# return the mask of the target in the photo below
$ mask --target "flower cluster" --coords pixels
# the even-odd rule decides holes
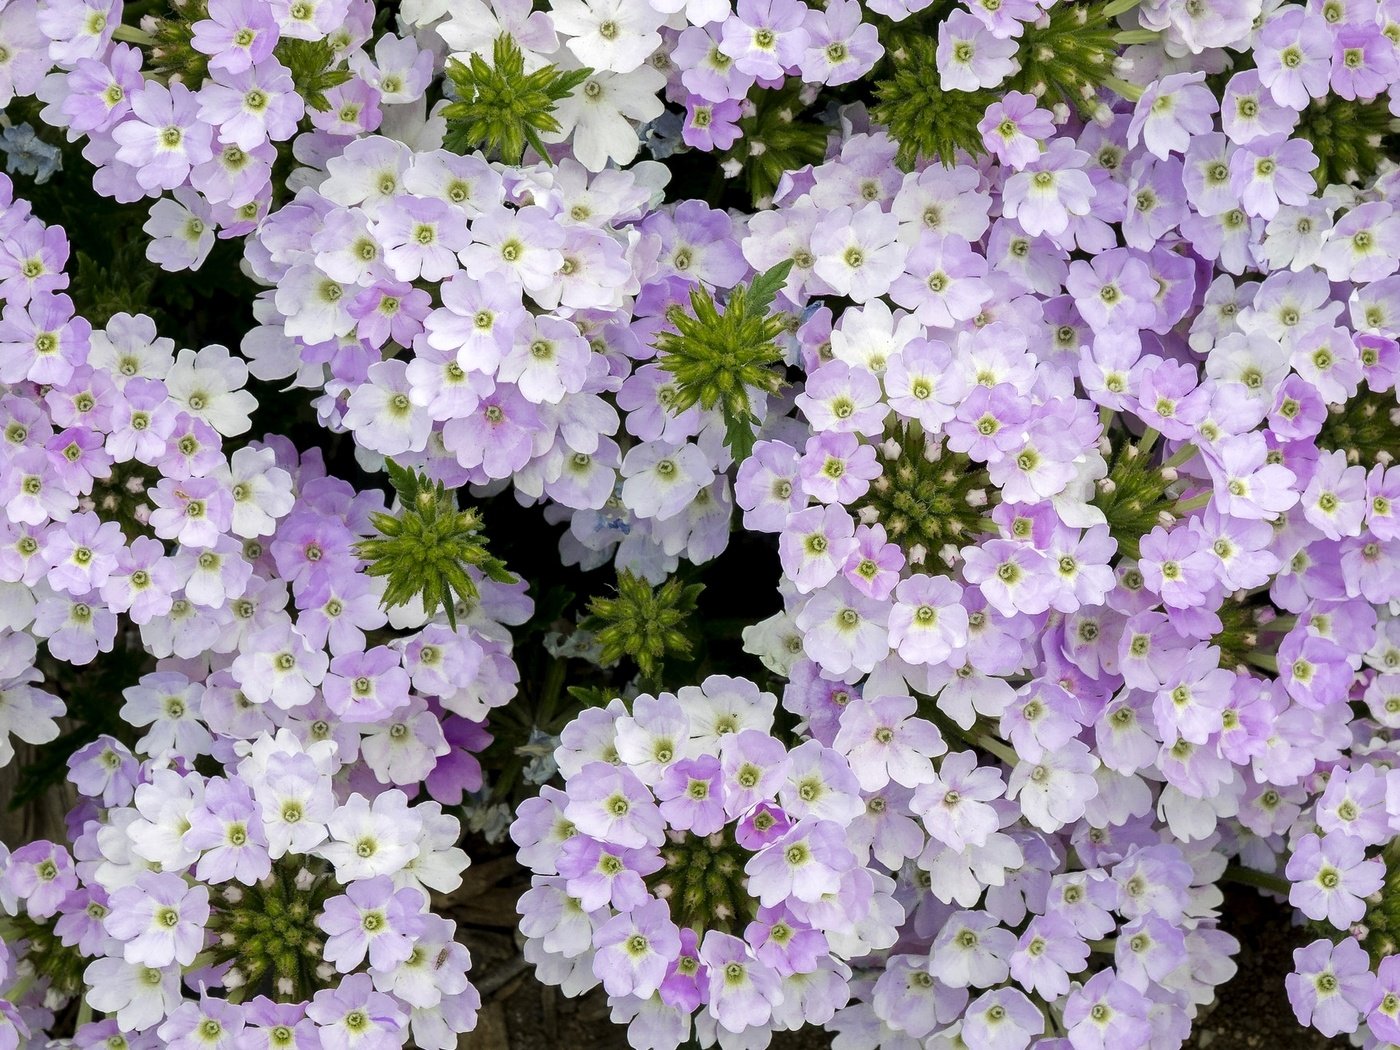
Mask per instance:
[[[412,804],[399,788],[346,795],[347,735],[309,725],[239,742],[227,737],[227,775],[209,777],[161,758],[140,759],[108,737],[76,754],[70,776],[85,798],[73,817],[72,851],[46,840],[28,844],[4,858],[1,923],[8,955],[0,959],[0,987],[18,1011],[12,1022],[38,1031],[75,996],[110,1019],[79,1023],[75,1045],[95,1046],[117,1033],[139,1040],[156,1036],[160,1046],[399,1047],[410,1037],[418,1047],[448,1050],[474,1025],[479,999],[467,979],[469,953],[454,941],[454,924],[428,909],[428,892],[456,889],[468,859],[456,845],[459,824],[434,801]],[[187,735],[209,732],[197,719],[201,698],[163,682],[165,711],[189,704],[179,722]],[[147,740],[141,753],[163,754]]]
[[[600,985],[637,1050],[697,1041],[742,1050],[809,1023],[835,1030],[838,1050],[918,1045],[976,1050],[1169,1050],[1234,970],[1221,882],[1270,890],[1310,924],[1286,986],[1301,1024],[1400,1045],[1400,758],[1400,151],[1400,9],[1393,0],[462,0],[0,0],[0,146],[17,181],[0,180],[0,765],[36,744],[59,747],[82,798],[62,842],[17,844],[0,859],[0,1049],[72,1034],[76,1046],[451,1047],[477,1008],[453,925],[430,906],[466,865],[455,808],[486,783],[543,784],[510,828],[532,882],[520,905],[527,960],[571,995]],[[137,308],[85,319],[72,294],[88,262],[39,205],[82,155],[99,195],[150,209],[138,250],[165,270],[217,270],[216,241],[236,241],[256,323],[219,345],[179,349]],[[746,590],[743,668],[732,617],[700,622],[735,578]],[[492,504],[555,531],[487,544]],[[487,717],[530,740],[483,774]],[[299,447],[303,425],[337,435],[324,453]],[[100,723],[90,694],[123,701]]]
[[[520,903],[526,952],[542,976],[576,993],[602,982],[617,1019],[628,1021],[632,1046],[677,1047],[696,1031],[704,1039],[752,1041],[761,1033],[827,1022],[848,998],[849,960],[893,946],[902,912],[894,898],[895,882],[871,863],[870,845],[851,830],[866,811],[852,757],[812,739],[790,749],[772,734],[777,699],[746,680],[714,676],[674,694],[640,695],[629,709],[620,702],[587,711],[565,729],[556,755],[565,784],[525,803],[510,832],[535,879]],[[927,722],[904,727],[909,758],[942,752],[937,729]]]
[[[122,0],[49,0],[9,5],[4,12],[8,76],[0,83],[0,100],[35,94],[43,103],[43,123],[62,130],[97,170],[93,186],[104,195],[126,203],[154,197],[145,231],[151,236],[147,257],[168,271],[201,266],[217,238],[245,237],[288,191],[274,170],[288,159],[291,143],[338,149],[359,135],[426,118],[424,97],[433,75],[434,55],[407,35],[374,34],[375,7],[371,0],[320,0],[314,3],[249,3],[242,0],[181,0],[135,24],[125,22]]]
[[[324,1030],[319,1046],[345,1045],[371,1017],[379,1045],[450,1046],[474,1021],[475,1000],[452,923],[427,912],[427,892],[454,889],[464,864],[458,821],[441,810],[483,785],[476,753],[491,739],[481,724],[488,709],[509,701],[517,680],[508,628],[531,614],[522,586],[474,575],[473,598],[430,616],[420,603],[386,611],[384,586],[355,552],[388,509],[377,489],[359,493],[280,437],[247,442],[254,405],[245,364],[221,345],[177,352],[148,317],[116,314],[98,331],[77,315],[67,293],[69,240],[12,197],[8,180],[0,184],[3,279],[0,484],[0,579],[4,586],[0,715],[0,765],[14,758],[14,745],[53,742],[66,702],[41,687],[47,674],[116,666],[123,738],[78,736],[67,768],[86,800],[70,816],[71,847],[40,840],[6,854],[0,899],[0,1035],[49,1030],[56,1011],[75,1000],[113,1017],[78,1031],[80,1046],[147,1029],[165,1045],[196,1045],[252,1027]],[[363,915],[379,915],[393,935],[365,957],[349,922]],[[408,805],[424,788],[434,800]]]

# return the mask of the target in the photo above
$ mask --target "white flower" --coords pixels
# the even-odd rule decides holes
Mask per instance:
[[[175,191],[175,199],[161,197],[152,205],[149,219],[141,229],[152,238],[146,248],[147,259],[168,271],[198,269],[208,256],[215,242],[215,225],[211,209],[197,193],[183,187]]]
[[[625,480],[622,489],[622,498],[625,505],[640,517],[664,520],[680,512],[714,476],[713,468],[697,445],[689,444],[675,446],[665,442],[645,442],[633,447],[624,458],[621,469]]]
[[[358,793],[353,794],[328,822],[331,841],[321,846],[317,853],[334,864],[336,877],[341,883],[383,875],[396,875],[421,851],[416,841],[423,827],[415,811],[409,809],[405,795],[400,790],[389,790],[377,796],[372,804]]]
[[[555,113],[561,130],[545,138],[545,142],[562,142],[573,133],[573,154],[589,171],[600,172],[610,160],[624,166],[635,158],[640,148],[639,126],[662,115],[664,107],[657,93],[665,86],[665,75],[650,65],[643,65],[627,73],[597,72],[584,81],[569,97],[558,104]]]
[[[235,451],[230,458],[228,483],[234,497],[234,505],[231,529],[234,535],[244,538],[271,535],[276,526],[276,521],[291,511],[294,501],[292,479],[289,473],[276,465],[276,453],[270,448],[257,449],[244,447]]]
[[[443,812],[440,804],[434,801],[423,801],[413,807],[414,819],[421,825],[416,835],[417,853],[393,876],[396,887],[421,889],[425,892],[451,893],[462,884],[462,873],[469,865],[468,854],[455,845],[461,837],[461,826],[456,818]]]
[[[595,70],[626,73],[639,68],[662,42],[657,30],[665,20],[664,14],[655,10],[647,0],[555,0],[550,9],[556,30],[568,38],[565,44],[581,63]]]
[[[178,1006],[181,1000],[180,968],[173,966],[157,969],[128,962],[121,958],[107,957],[95,960],[84,972],[84,982],[88,987],[85,999],[93,1008],[107,1014],[115,1013],[118,1027],[123,1031],[143,1031],[156,1025]]]
[[[251,427],[250,412],[258,405],[253,395],[242,389],[248,380],[248,367],[239,359],[233,358],[226,347],[214,344],[197,351],[182,348],[165,379],[167,389],[172,400],[180,404],[191,414],[203,420],[223,436],[235,436],[246,432]]]
[[[345,426],[353,430],[360,445],[385,456],[396,456],[408,452],[421,452],[426,446],[433,423],[426,409],[414,405],[410,397],[410,385],[406,376],[407,364],[400,359],[379,362],[369,367],[366,382],[358,386],[349,398],[344,420]]]

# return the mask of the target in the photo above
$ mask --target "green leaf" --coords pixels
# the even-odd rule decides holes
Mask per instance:
[[[557,103],[570,95],[593,74],[591,69],[563,71],[550,64],[526,75],[523,53],[512,37],[505,33],[495,40],[490,64],[479,54],[471,54],[466,62],[452,58],[445,71],[458,97],[442,110],[448,124],[444,145],[453,152],[466,153],[477,149],[497,153],[506,163],[519,164],[527,145],[549,161],[541,135],[557,132],[561,127],[553,112]]]
[[[755,277],[749,288],[746,304],[748,308],[757,313],[766,313],[771,307],[776,298],[777,293],[783,288],[795,262],[788,258]]]
[[[441,482],[432,482],[427,476],[386,459],[386,471],[402,505],[398,514],[376,513],[370,516],[379,536],[359,542],[355,554],[366,562],[366,574],[387,579],[383,602],[387,607],[402,606],[419,597],[430,616],[442,607],[451,626],[456,629],[456,601],[473,602],[479,595],[477,586],[468,570],[474,568],[496,583],[511,584],[517,580],[486,548],[479,515],[473,510],[459,510],[455,495]]]

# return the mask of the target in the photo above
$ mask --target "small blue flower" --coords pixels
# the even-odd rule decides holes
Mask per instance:
[[[13,175],[32,176],[37,184],[46,183],[52,175],[62,169],[62,157],[59,149],[39,138],[30,124],[25,123],[0,129],[0,150],[6,153],[6,171]]]

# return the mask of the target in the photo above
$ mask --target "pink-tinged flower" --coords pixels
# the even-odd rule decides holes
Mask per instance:
[[[916,788],[910,804],[910,809],[920,817],[929,835],[957,851],[980,847],[1000,826],[1000,817],[991,802],[1002,797],[1006,789],[1000,770],[991,766],[979,766],[974,751],[947,754],[932,779]]]
[[[947,750],[941,734],[933,723],[915,716],[918,706],[917,701],[908,696],[888,696],[871,699],[863,698],[851,702],[841,716],[841,726],[833,744],[834,749],[846,757],[863,790],[876,792],[892,781],[910,789],[931,782],[935,776],[931,760]]]
[[[713,930],[705,932],[698,956],[709,974],[709,1007],[719,1025],[728,1032],[739,1033],[748,1028],[761,1027],[769,1022],[774,1007],[782,998],[781,982],[777,973],[757,960],[742,939]]]
[[[192,167],[212,158],[211,127],[198,119],[198,97],[182,84],[173,81],[168,87],[156,81],[147,81],[140,91],[131,96],[132,115],[112,129],[111,134],[118,146],[115,159],[134,168],[136,181],[148,195],[157,195],[162,190],[172,190],[184,183]]]
[[[109,913],[103,922],[107,932],[122,942],[122,955],[128,962],[159,968],[174,963],[185,966],[193,962],[205,940],[204,926],[210,914],[208,889],[200,885],[191,886],[180,875],[164,872],[141,872],[133,884],[118,888],[111,895]]]
[[[569,800],[564,814],[582,834],[626,848],[661,845],[664,840],[664,821],[650,792],[630,769],[594,762],[585,767],[569,784]]]
[[[846,845],[844,829],[836,822],[810,819],[798,822],[780,838],[768,844],[751,858],[744,868],[749,880],[749,891],[766,907],[776,906],[790,899],[811,904],[839,891],[844,874],[856,866],[856,857]]]
[[[592,942],[597,949],[593,963],[594,972],[603,982],[605,991],[612,996],[630,995],[643,999],[648,998],[661,986],[672,962],[681,954],[680,932],[671,920],[669,909],[665,902],[653,899],[626,913],[614,916],[597,929]]]

